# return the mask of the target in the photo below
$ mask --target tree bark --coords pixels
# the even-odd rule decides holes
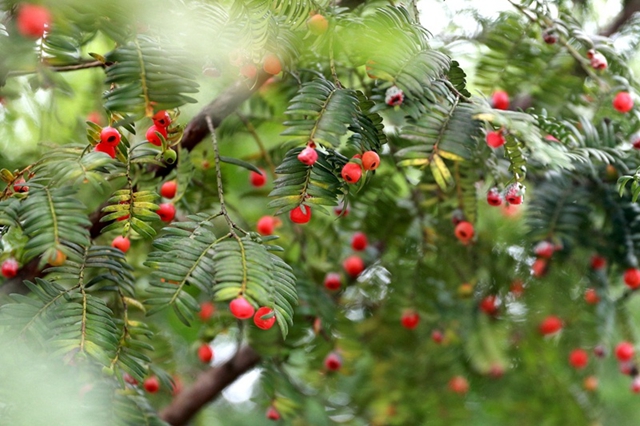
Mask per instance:
[[[212,368],[201,373],[192,386],[180,392],[167,407],[161,411],[160,416],[163,420],[174,426],[186,425],[193,416],[197,413],[207,404],[216,398],[222,390],[232,383],[239,377],[253,368],[260,361],[260,357],[250,346],[243,346],[238,351],[229,361],[218,367]]]
[[[640,0],[628,0],[624,2],[622,11],[618,15],[614,20],[605,30],[601,32],[601,35],[609,37],[614,34],[620,31],[629,21],[635,13],[640,12]]]

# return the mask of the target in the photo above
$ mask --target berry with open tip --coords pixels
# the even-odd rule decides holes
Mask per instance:
[[[4,277],[9,279],[16,276],[19,269],[19,265],[16,259],[10,258],[5,260],[2,264],[1,268],[1,272]]]
[[[346,163],[342,169],[341,174],[342,178],[349,184],[353,184],[357,183],[360,179],[362,175],[362,169],[360,165],[355,163]]]
[[[332,273],[329,273],[325,276],[323,284],[324,284],[325,288],[332,291],[337,290],[341,287],[341,278],[340,274],[334,272],[330,272]]]
[[[466,221],[460,221],[456,226],[454,232],[456,237],[463,243],[467,243],[472,240],[475,234],[474,227],[470,222]]]
[[[162,110],[158,112],[152,117],[153,122],[155,126],[163,128],[167,128],[171,123],[171,118],[167,111],[163,110]]]
[[[330,352],[326,357],[324,361],[324,365],[327,370],[330,371],[337,371],[341,368],[342,364],[342,358],[338,353],[334,352]]]
[[[100,133],[100,143],[110,146],[114,147],[118,145],[121,140],[121,136],[117,129],[110,127],[104,127]]]
[[[487,203],[492,206],[500,206],[503,202],[503,198],[498,188],[494,187],[487,192]]]
[[[362,162],[364,170],[374,170],[378,168],[380,164],[380,158],[378,154],[374,151],[366,151],[362,156]]]

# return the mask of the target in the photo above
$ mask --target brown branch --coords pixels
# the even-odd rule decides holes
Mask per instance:
[[[260,357],[250,346],[243,346],[230,360],[218,367],[212,368],[201,373],[192,386],[180,392],[167,407],[161,411],[160,417],[173,426],[179,426],[187,424],[193,416],[207,404],[217,397],[222,390],[251,369],[260,361]]]
[[[102,62],[98,61],[90,61],[88,62],[83,62],[76,64],[67,65],[61,66],[56,66],[46,67],[50,70],[56,72],[66,72],[99,67],[104,67],[107,65]],[[12,71],[7,73],[7,78],[11,77],[15,77],[27,75],[36,73],[38,70],[28,70],[26,71]]]
[[[606,29],[601,32],[601,35],[609,37],[618,32],[625,26],[635,13],[640,12],[640,0],[628,0],[624,2],[623,8],[621,11],[613,21]]]

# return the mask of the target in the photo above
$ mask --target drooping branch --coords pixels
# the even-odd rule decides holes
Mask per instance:
[[[640,0],[626,0],[624,3],[623,8],[610,25],[606,27],[606,29],[601,32],[601,35],[609,37],[618,32],[630,21],[634,14],[640,12]]]
[[[173,426],[179,426],[187,424],[193,416],[207,404],[215,399],[221,391],[242,375],[255,367],[260,360],[260,356],[249,346],[243,346],[229,361],[218,367],[212,368],[201,373],[192,386],[180,392],[167,407],[161,411],[160,417]]]

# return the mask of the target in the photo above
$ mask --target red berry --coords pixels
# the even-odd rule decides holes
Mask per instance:
[[[555,316],[547,316],[542,322],[539,327],[540,334],[547,335],[553,334],[562,329],[563,323],[561,319]]]
[[[590,59],[590,63],[593,68],[597,70],[602,70],[607,68],[608,64],[607,60],[605,56],[598,52],[592,51],[588,52],[587,51],[587,55]]]
[[[340,274],[333,272],[326,274],[324,281],[324,285],[327,289],[332,291],[337,290],[341,287],[341,278]]]
[[[127,383],[134,386],[138,385],[138,381],[132,376],[129,374],[125,372],[122,377],[123,377],[123,380]]]
[[[625,375],[631,375],[635,368],[636,368],[633,362],[631,361],[624,361],[619,363],[619,372]]]
[[[475,233],[473,225],[469,222],[465,221],[460,221],[456,226],[454,232],[456,237],[463,243],[467,243],[473,238]]]
[[[47,8],[38,5],[28,4],[23,4],[19,6],[17,14],[17,28],[22,36],[34,38],[40,38],[44,35],[45,31],[49,26],[51,21],[51,15]]]
[[[301,205],[290,211],[290,220],[295,223],[300,224],[304,224],[308,222],[311,218],[311,209],[309,206],[305,206],[306,213],[302,211]]]
[[[262,235],[266,236],[269,235],[273,235],[274,229],[280,222],[276,217],[270,216],[262,216],[258,221],[256,227],[257,231]]]
[[[13,258],[8,258],[2,263],[1,270],[2,275],[6,278],[12,278],[16,276],[19,268],[19,265],[17,261]]]
[[[115,159],[116,155],[116,151],[115,147],[107,144],[102,143],[98,143],[94,148],[94,151],[98,152],[102,152],[108,154],[110,157]]]
[[[547,241],[539,241],[534,248],[534,252],[536,256],[540,258],[544,258],[548,259],[551,258],[555,250],[555,245]]]
[[[13,187],[14,191],[20,193],[28,192],[28,186],[23,184],[27,183],[26,182],[24,178],[21,177],[15,181]]]
[[[342,364],[342,359],[340,355],[335,352],[330,352],[326,357],[324,361],[324,365],[327,370],[332,371],[336,371],[340,369]]]
[[[274,75],[278,74],[282,71],[282,67],[281,63],[279,59],[275,54],[269,54],[264,57],[263,62],[263,70],[268,74]]]
[[[174,198],[176,194],[177,190],[177,183],[175,180],[171,180],[163,183],[160,190],[160,195],[165,198]]]
[[[356,251],[360,251],[364,250],[367,246],[368,242],[367,238],[365,234],[361,232],[356,232],[353,236],[351,240],[351,245],[352,249]]]
[[[273,313],[273,309],[266,307],[260,307],[256,312],[253,319],[256,326],[261,329],[266,330],[270,329],[276,322],[276,318],[275,314],[268,318],[262,318],[265,316]]]
[[[152,376],[144,380],[143,385],[144,389],[149,393],[156,393],[160,388],[160,383],[157,377],[156,376]]]
[[[281,417],[280,413],[279,413],[275,407],[271,406],[267,409],[266,415],[267,419],[276,421],[280,419]]]
[[[548,261],[543,258],[539,258],[534,261],[534,262],[531,269],[532,275],[533,277],[538,278],[542,277],[547,273],[548,267]]]
[[[616,358],[620,361],[629,361],[633,358],[635,350],[633,345],[629,342],[623,341],[616,346],[615,351]]]
[[[402,104],[404,100],[404,95],[403,91],[396,86],[391,86],[386,90],[385,95],[385,103],[390,106],[398,106]]]
[[[215,311],[215,307],[213,303],[209,302],[203,302],[200,306],[199,317],[201,321],[205,322],[209,320],[212,316]]]
[[[632,145],[634,149],[640,150],[640,134],[638,133],[634,133],[631,137],[630,142]]]
[[[503,110],[509,109],[510,101],[508,94],[504,91],[498,90],[493,93],[492,98],[492,104],[493,108]]]
[[[606,355],[606,348],[602,345],[598,345],[594,347],[593,352],[594,350],[594,355],[599,358],[604,358]]]
[[[613,108],[622,113],[626,113],[630,111],[633,107],[634,103],[633,99],[630,93],[626,92],[619,92],[612,101]]]
[[[486,314],[491,316],[496,315],[498,311],[497,300],[496,295],[489,295],[482,299],[479,305],[480,309]]]
[[[444,337],[441,331],[439,330],[433,330],[431,336],[432,340],[436,343],[438,344],[442,343]]]
[[[633,393],[640,393],[640,376],[638,377],[633,378],[631,385],[631,389]]]
[[[420,317],[418,313],[414,310],[408,309],[403,312],[401,319],[401,323],[403,327],[410,330],[416,328],[420,321]]]
[[[518,279],[517,279],[512,282],[512,283],[510,287],[510,291],[513,296],[517,298],[518,297],[522,296],[524,292],[524,286],[522,281]]]
[[[365,268],[364,262],[359,256],[353,255],[346,258],[343,263],[343,267],[347,274],[354,278],[358,276]]]
[[[250,174],[250,182],[252,186],[257,187],[261,187],[266,184],[267,180],[266,173],[264,170],[260,169],[260,173],[256,173],[255,171],[251,171]]]
[[[569,362],[573,367],[577,369],[581,369],[587,366],[588,362],[588,354],[585,350],[581,349],[575,349],[570,353],[569,358]]]
[[[129,238],[121,236],[117,236],[112,242],[111,246],[120,250],[125,253],[129,250],[131,244]]]
[[[327,20],[323,15],[319,14],[314,14],[316,15],[311,16],[307,22],[308,27],[310,32],[315,35],[319,35],[323,34],[327,31],[329,24]]]
[[[203,343],[198,349],[198,357],[202,363],[210,363],[213,358],[214,355],[213,350],[209,344],[205,343]]]
[[[341,174],[342,178],[349,184],[353,184],[357,183],[360,179],[362,175],[362,169],[359,164],[353,163],[347,163],[342,169]]]
[[[240,74],[247,78],[248,79],[252,79],[256,77],[257,73],[257,69],[255,65],[251,63],[243,65],[240,69]]]
[[[317,160],[318,158],[318,154],[316,150],[313,148],[308,146],[302,150],[298,155],[297,157],[299,161],[308,166],[312,166]]]
[[[498,188],[494,187],[488,191],[487,196],[487,203],[492,206],[499,206],[503,203],[503,199],[502,196],[499,191]]]
[[[154,124],[157,128],[167,128],[171,123],[171,118],[167,111],[163,110],[162,110],[158,112],[152,117]]]
[[[255,311],[254,307],[242,296],[239,296],[230,302],[229,307],[232,314],[237,318],[243,320],[250,318],[254,315]]]
[[[640,270],[636,268],[629,268],[625,271],[623,279],[625,283],[629,288],[634,289],[638,288],[640,285]]]
[[[520,183],[516,183],[511,185],[507,189],[505,198],[507,202],[511,204],[518,205],[522,203],[523,199],[524,192],[524,188]]]
[[[374,170],[378,168],[380,164],[380,159],[378,154],[374,151],[366,151],[362,156],[362,162],[364,170]]]
[[[502,131],[493,131],[486,134],[486,142],[488,146],[495,149],[505,144],[505,139]]]
[[[174,219],[176,212],[175,206],[173,204],[169,203],[162,203],[161,205],[160,203],[158,210],[156,210],[156,212],[160,217],[161,220],[165,222],[170,222]]]
[[[593,270],[598,270],[602,269],[606,267],[606,259],[598,254],[595,254],[591,256],[591,261],[590,265]]]
[[[552,32],[548,31],[545,31],[542,35],[543,39],[546,44],[554,44],[556,43],[558,39],[557,35]]]
[[[147,129],[146,136],[146,140],[153,145],[157,146],[161,146],[162,142],[160,138],[156,133],[160,134],[166,139],[168,134],[166,128],[158,126],[154,124]]]
[[[591,288],[589,288],[585,290],[584,298],[587,304],[597,304],[600,300],[600,299],[595,289]]]
[[[100,143],[113,147],[117,146],[121,140],[121,136],[117,129],[110,127],[105,127],[101,130],[100,137]]]
[[[455,376],[450,380],[448,385],[450,390],[456,393],[461,394],[466,394],[469,389],[469,383],[464,377],[460,376]]]

